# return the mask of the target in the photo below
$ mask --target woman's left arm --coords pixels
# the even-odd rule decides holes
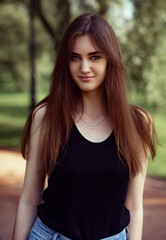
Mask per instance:
[[[141,240],[142,238],[143,217],[143,195],[145,179],[147,170],[148,160],[149,159],[146,159],[144,164],[143,165],[143,171],[137,174],[134,178],[130,180],[129,185],[126,201],[126,207],[129,209],[130,213],[130,222],[128,228],[129,226],[129,240]]]

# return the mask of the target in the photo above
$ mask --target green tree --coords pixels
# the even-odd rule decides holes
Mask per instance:
[[[152,59],[156,54],[157,47],[160,40],[161,29],[164,27],[161,21],[161,14],[165,14],[166,6],[165,1],[161,0],[131,0],[132,4],[133,2],[134,9],[132,21],[129,29],[126,34],[127,42],[123,46],[123,50],[125,53],[125,60],[127,64],[128,68],[128,72],[131,80],[132,80],[133,84],[138,91],[146,93],[146,88],[150,80],[148,74],[148,72],[152,70]]]
[[[8,90],[11,89],[15,90],[19,90],[23,89],[25,85],[24,83],[28,77],[28,71],[25,70],[28,68],[28,60],[26,52],[27,52],[28,40],[28,20],[25,16],[26,14],[26,10],[23,4],[3,3],[0,2],[0,37],[1,41],[0,56],[0,69],[1,67],[0,76],[0,88]]]

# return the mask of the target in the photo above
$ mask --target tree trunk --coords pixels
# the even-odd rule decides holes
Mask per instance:
[[[31,111],[34,107],[36,103],[36,87],[35,70],[35,28],[34,24],[35,10],[35,2],[34,0],[30,0],[29,7],[30,26],[30,39],[29,44],[30,62],[30,97],[31,101],[30,105],[30,109]]]

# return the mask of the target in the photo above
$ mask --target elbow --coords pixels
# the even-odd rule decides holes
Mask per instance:
[[[128,202],[127,201],[126,206],[129,210],[130,211],[143,211],[143,203],[142,199],[138,202],[137,200],[136,202],[134,201]]]

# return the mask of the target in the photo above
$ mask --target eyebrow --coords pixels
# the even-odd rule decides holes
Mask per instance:
[[[99,54],[103,54],[103,52],[99,51],[96,51],[88,53],[88,56]],[[81,54],[73,52],[70,54],[79,56]]]

